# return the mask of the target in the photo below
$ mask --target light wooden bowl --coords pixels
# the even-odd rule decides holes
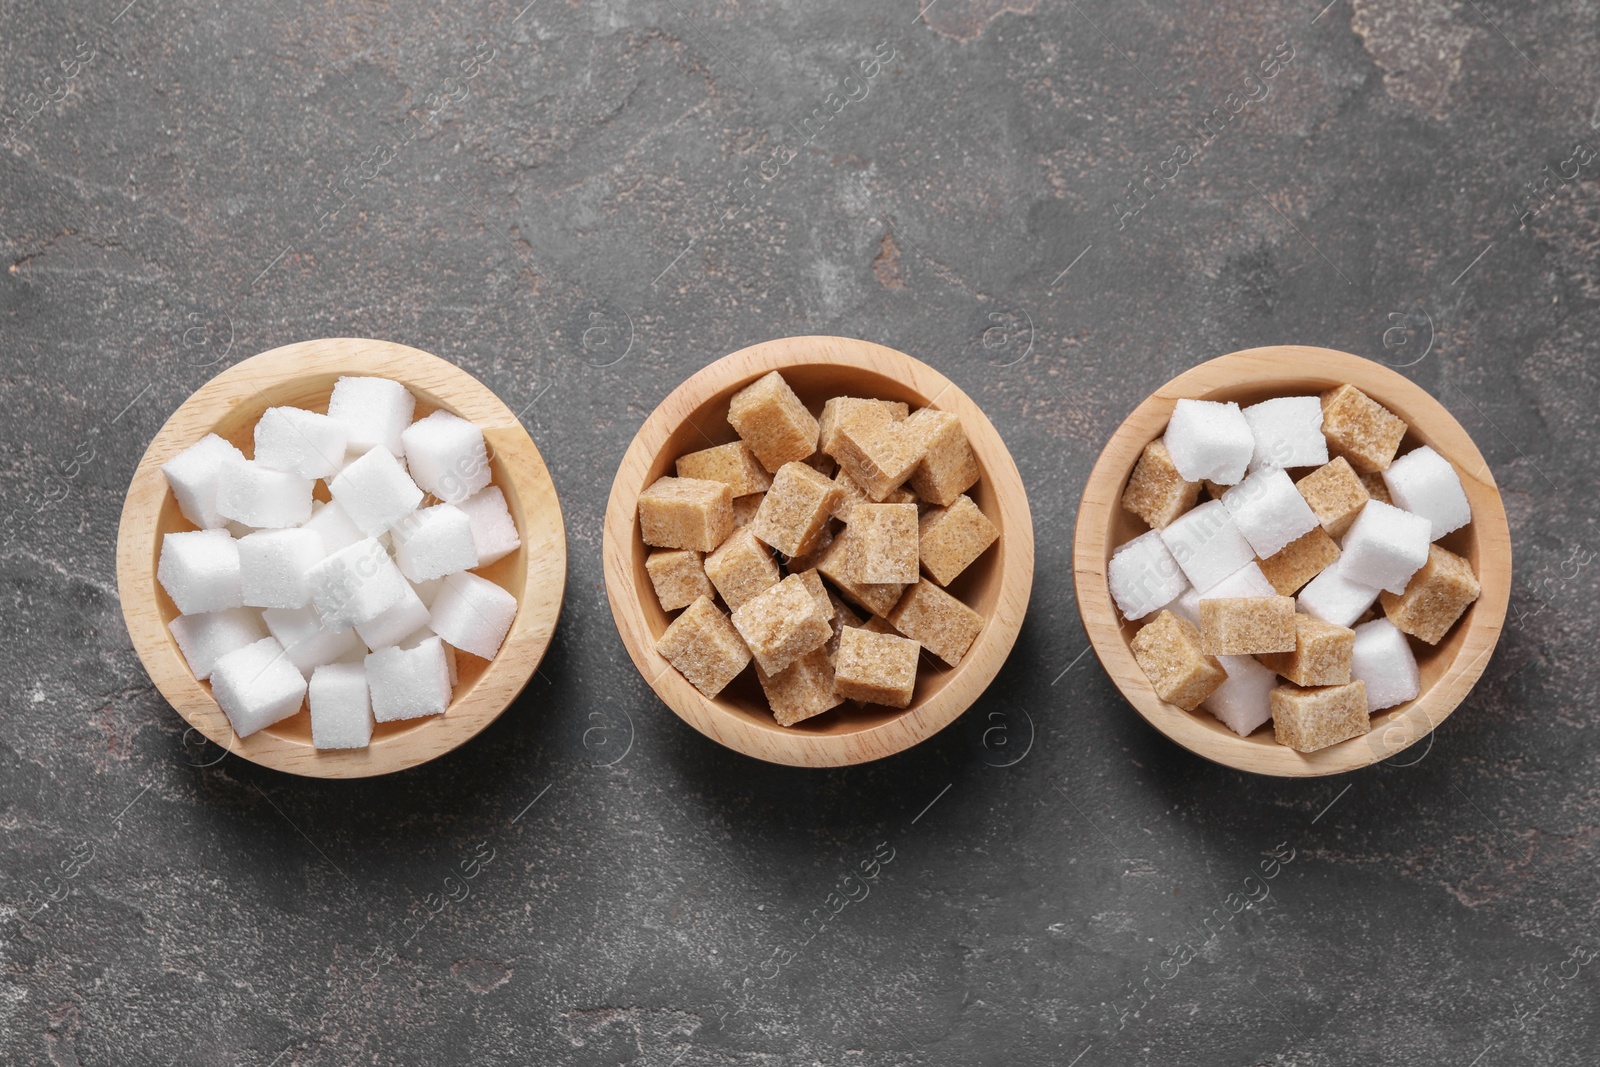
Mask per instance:
[[[1440,403],[1420,387],[1383,365],[1347,353],[1314,347],[1276,346],[1241,351],[1214,359],[1176,377],[1140,404],[1115,432],[1092,471],[1080,503],[1075,535],[1074,572],[1080,615],[1098,657],[1122,693],[1155,728],[1195,754],[1239,770],[1274,776],[1320,776],[1353,770],[1397,754],[1432,731],[1460,704],[1484,670],[1502,629],[1511,584],[1512,554],[1507,518],[1493,475],[1466,431]],[[1177,398],[1254,403],[1273,397],[1314,394],[1348,382],[1405,420],[1410,429],[1401,445],[1401,454],[1425,443],[1450,460],[1460,476],[1472,509],[1472,523],[1440,540],[1440,545],[1469,559],[1481,583],[1481,595],[1436,647],[1411,640],[1421,673],[1421,692],[1415,700],[1373,714],[1371,732],[1308,755],[1276,743],[1269,724],[1242,739],[1201,708],[1192,713],[1160,700],[1133,656],[1129,642],[1144,622],[1125,622],[1108,593],[1107,564],[1116,548],[1149,528],[1120,504],[1125,485],[1145,445],[1163,434]]]
[[[603,557],[607,595],[625,647],[648,684],[685,722],[725,747],[771,762],[812,767],[859,764],[897,753],[940,731],[972,704],[994,678],[1015,641],[1028,604],[1033,576],[1033,534],[1028,502],[1017,468],[995,428],[966,394],[933,368],[898,351],[860,340],[822,335],[772,340],[737,351],[704,368],[675,389],[645,421],[622,460],[611,491],[605,522]],[[706,698],[655,652],[656,641],[672,619],[659,605],[644,565],[647,554],[637,519],[637,496],[659,477],[673,473],[679,455],[737,439],[726,417],[732,394],[772,370],[778,370],[815,415],[829,397],[844,395],[904,401],[913,407],[930,406],[957,414],[983,472],[969,496],[1000,531],[1000,539],[949,586],[949,591],[984,616],[984,626],[960,664],[951,670],[922,656],[912,705],[907,710],[847,704],[790,728],[777,726],[750,666],[714,700]]]
[[[455,365],[423,351],[386,341],[341,338],[300,342],[262,353],[222,372],[189,397],[158,432],[135,471],[122,512],[118,538],[118,587],[123,613],[135,649],[159,690],[189,723],[216,744],[261,765],[298,775],[333,778],[379,775],[415,766],[456,748],[491,723],[526,686],[549,644],[562,603],[566,571],[565,535],[556,491],[538,450],[515,415],[481,382]],[[459,681],[445,715],[377,725],[367,749],[318,751],[311,745],[309,713],[303,705],[298,714],[243,739],[236,736],[206,683],[194,678],[167,626],[179,613],[155,577],[163,535],[194,528],[183,516],[160,468],[163,463],[212,431],[252,455],[254,425],[265,408],[287,404],[324,412],[334,383],[340,375],[380,376],[403,383],[415,396],[417,418],[443,407],[482,428],[490,455],[493,483],[501,488],[522,540],[522,548],[477,572],[516,595],[521,605],[502,647],[492,662],[458,651]],[[317,496],[326,500],[325,484],[318,483]]]

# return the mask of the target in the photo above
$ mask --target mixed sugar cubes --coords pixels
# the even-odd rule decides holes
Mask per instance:
[[[1371,714],[1416,698],[1421,678],[1412,643],[1438,644],[1481,591],[1469,561],[1436,542],[1471,522],[1470,502],[1453,464],[1426,444],[1399,455],[1408,428],[1403,420],[1354,386],[1344,385],[1317,396],[1280,396],[1249,405],[1178,399],[1163,437],[1145,447],[1130,476],[1121,504],[1150,528],[1117,548],[1107,566],[1108,588],[1123,618],[1140,623],[1130,646],[1159,698],[1190,711],[1205,709],[1241,737],[1272,723],[1276,741],[1300,751],[1313,751],[1368,732]]]
[[[164,536],[156,576],[180,613],[169,629],[197,679],[210,681],[212,694],[241,738],[293,715],[309,703],[312,740],[317,748],[359,748],[369,744],[375,724],[445,713],[456,681],[456,650],[488,660],[496,655],[517,613],[517,599],[499,585],[473,572],[520,548],[520,538],[503,493],[493,484],[484,434],[472,423],[442,409],[415,420],[416,399],[402,384],[381,378],[342,377],[332,390],[325,413],[290,407],[269,407],[254,424],[252,455],[212,433],[162,466],[181,513],[196,529]]]
[[[649,550],[644,566],[662,611],[677,612],[657,641],[656,651],[705,696],[715,698],[749,667],[777,724],[789,728],[849,703],[904,708],[912,704],[920,665],[936,670],[959,665],[983,628],[985,618],[949,589],[997,542],[1001,531],[969,495],[982,474],[959,418],[952,413],[873,398],[833,396],[816,412],[805,405],[780,373],[772,372],[743,387],[730,399],[727,419],[738,439],[676,457],[672,471],[639,494],[639,534]]]

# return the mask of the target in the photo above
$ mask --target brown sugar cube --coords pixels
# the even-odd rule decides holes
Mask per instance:
[[[762,669],[771,674],[779,673],[801,656],[825,645],[832,633],[831,611],[821,606],[804,580],[796,575],[792,575],[752,598],[733,612],[732,622]]]
[[[833,601],[819,573],[813,567],[805,570],[794,572],[794,576],[799,578],[818,603],[819,609],[831,616],[834,610]]]
[[[751,657],[750,651],[727,617],[718,610],[709,597],[701,596],[689,605],[666,629],[656,643],[656,651],[704,695],[712,699],[745,668]]]
[[[1312,752],[1369,732],[1370,728],[1365,682],[1358,680],[1342,685],[1304,689],[1289,685],[1274,688],[1269,695],[1275,739],[1281,744],[1300,752]]]
[[[817,570],[836,585],[846,598],[874,615],[887,615],[899,600],[904,587],[901,583],[868,584],[856,581],[853,576],[855,572],[854,554],[856,543],[848,525],[835,539],[817,562]]]
[[[825,594],[829,597],[832,614],[831,624],[834,633],[825,646],[830,657],[836,654],[839,635],[845,627],[858,627],[863,625],[863,620],[851,610],[849,606],[838,596],[829,591]]]
[[[1153,620],[1142,627],[1130,643],[1135,659],[1148,678],[1159,698],[1191,712],[1227,679],[1226,673],[1217,660],[1201,650],[1200,634],[1194,625],[1168,610],[1162,610]]]
[[[826,401],[818,420],[819,424],[818,451],[832,456],[833,435],[841,414],[864,405],[874,405],[884,409],[894,421],[904,420],[909,415],[909,407],[906,403],[840,396]]]
[[[818,435],[817,422],[779,373],[774,371],[738,391],[730,400],[728,420],[767,471],[775,473],[786,463],[804,460],[815,451]]]
[[[779,582],[780,578],[778,567],[769,549],[756,538],[748,527],[736,531],[704,560],[705,575],[715,587],[730,610],[735,611],[755,596]]]
[[[1324,529],[1334,537],[1341,537],[1354,521],[1370,497],[1362,477],[1358,476],[1347,460],[1341,455],[1299,480],[1295,485]]]
[[[884,503],[892,491],[901,487],[916,469],[924,454],[922,435],[908,430],[911,420],[897,421],[883,408],[873,405],[845,409],[838,415],[833,436],[833,455],[844,472],[861,487],[871,501]]]
[[[638,504],[643,541],[649,546],[712,552],[733,529],[732,498],[728,485],[721,482],[684,478],[662,477],[640,494]]]
[[[1381,473],[1374,472],[1361,474],[1360,478],[1371,499],[1377,500],[1383,503],[1392,505],[1393,501],[1388,491],[1387,485]]]
[[[1162,529],[1192,507],[1198,499],[1200,483],[1184,480],[1177,470],[1163,440],[1157,439],[1146,446],[1137,463],[1122,497],[1122,507],[1142,518],[1151,528]]]
[[[732,505],[734,524],[735,528],[741,528],[749,524],[755,516],[764,497],[765,493],[758,493],[734,498]]]
[[[1461,615],[1480,595],[1481,587],[1467,559],[1436,545],[1430,545],[1427,562],[1411,578],[1403,594],[1397,595],[1387,591],[1380,593],[1380,601],[1387,618],[1399,629],[1429,644],[1437,644]]]
[[[1299,686],[1343,685],[1351,680],[1352,657],[1355,635],[1352,629],[1328,623],[1303,614],[1297,614],[1294,618],[1296,645],[1292,652],[1264,654],[1258,658],[1263,665]]]
[[[809,551],[830,519],[833,505],[839,491],[833,482],[802,462],[790,462],[779,469],[749,529],[764,542],[789,556],[797,556]]]
[[[676,461],[676,473],[681,478],[693,478],[728,483],[734,499],[764,491],[771,485],[771,477],[744,441],[735,442],[686,454]]]
[[[979,480],[981,472],[959,419],[952,413],[924,407],[910,415],[903,425],[906,432],[915,436],[923,453],[922,460],[910,477],[911,487],[922,500],[940,506],[947,506]]]
[[[1298,538],[1273,555],[1258,561],[1260,569],[1279,595],[1291,596],[1340,556],[1340,547],[1320,525]]]
[[[957,666],[983,627],[983,617],[958,599],[925,579],[921,579],[904,594],[886,619],[899,632],[912,639],[952,667]]]
[[[1323,412],[1323,430],[1331,450],[1347,458],[1356,472],[1367,473],[1385,470],[1393,460],[1407,428],[1403,421],[1354,386],[1345,385],[1320,395]]]
[[[1221,485],[1208,479],[1202,483],[1208,495],[1212,499],[1221,499],[1224,494],[1232,487]]]
[[[803,571],[814,569],[832,543],[835,537],[831,525],[824,525],[802,554],[790,557],[784,557],[785,573],[799,573]]]
[[[756,675],[766,696],[774,718],[780,726],[788,727],[832,709],[846,699],[835,692],[833,663],[825,646],[797,658],[790,666],[775,674],[768,674],[757,665]]]
[[[960,495],[949,507],[932,507],[919,518],[919,551],[920,565],[938,585],[947,586],[999,538],[999,530],[966,495]]]
[[[832,510],[833,517],[848,523],[855,504],[865,502],[872,502],[863,489],[843,470],[839,470],[834,476],[834,482],[841,492]],[[916,495],[909,489],[902,487],[888,493],[883,502],[888,503],[916,503]]]
[[[1204,651],[1211,655],[1248,655],[1291,651],[1296,647],[1295,600],[1286,596],[1214,598],[1200,600],[1201,635]]]
[[[920,650],[917,642],[891,634],[874,633],[862,628],[848,628],[841,633],[834,668],[835,691],[842,697],[900,708],[908,707],[912,699]]]
[[[854,508],[849,526],[857,546],[852,558],[855,580],[869,584],[910,584],[918,580],[919,539],[917,505],[910,503],[862,503]]]
[[[892,634],[898,636],[906,636],[898,632],[885,618],[878,616],[871,616],[867,621],[861,624],[862,628],[874,633],[885,634]]]
[[[646,558],[646,569],[661,607],[664,611],[673,611],[687,606],[701,596],[714,596],[716,591],[706,576],[700,552],[685,549],[654,550]]]

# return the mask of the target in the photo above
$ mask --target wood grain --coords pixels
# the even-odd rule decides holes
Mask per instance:
[[[251,761],[293,774],[332,778],[364,777],[406,769],[450,751],[481,731],[511,703],[532,675],[549,645],[562,604],[566,573],[566,542],[559,501],[540,453],[515,415],[481,382],[455,365],[423,351],[386,341],[340,338],[294,343],[247,359],[217,375],[187,399],[158,432],[135,470],[123,508],[118,534],[118,589],[125,620],[135,649],[162,694],[191,725],[215,743]],[[287,404],[324,412],[334,383],[340,375],[379,376],[401,382],[417,397],[417,418],[441,407],[481,427],[489,450],[493,484],[501,487],[522,539],[521,549],[477,572],[515,594],[520,606],[503,646],[492,662],[458,651],[459,681],[445,715],[378,725],[368,749],[319,751],[311,746],[309,716],[304,706],[296,716],[242,739],[235,735],[206,683],[194,679],[167,626],[178,612],[155,578],[163,534],[194,528],[182,515],[159,467],[211,431],[252,455],[254,425],[265,408]]]
[[[996,675],[1014,643],[1028,605],[1033,575],[1034,539],[1028,500],[1017,468],[995,428],[966,394],[928,365],[884,346],[847,338],[810,336],[767,341],[728,355],[695,374],[671,393],[646,420],[625,454],[612,487],[605,520],[603,559],[607,594],[623,643],[644,678],[675,713],[706,736],[732,749],[773,763],[817,767],[865,763],[906,749],[948,725],[975,701]],[[777,726],[749,669],[716,699],[707,699],[655,652],[656,640],[671,620],[659,607],[643,564],[648,551],[637,527],[637,497],[644,488],[672,469],[678,455],[736,439],[726,417],[730,397],[739,389],[776,369],[815,414],[829,397],[843,395],[902,400],[914,407],[930,406],[957,414],[983,472],[969,496],[1002,532],[999,541],[953,583],[949,590],[984,616],[984,627],[960,665],[950,670],[923,657],[912,705],[904,710],[846,705],[791,728]]]
[[[1502,630],[1512,578],[1512,549],[1506,515],[1493,475],[1469,435],[1444,406],[1421,388],[1386,366],[1349,354],[1315,347],[1275,346],[1237,352],[1214,359],[1176,377],[1139,405],[1117,430],[1095,464],[1080,502],[1074,544],[1074,577],[1080,614],[1098,658],[1129,702],[1158,730],[1195,754],[1242,771],[1275,776],[1319,776],[1350,771],[1393,756],[1429,734],[1462,702],[1485,668]],[[1163,433],[1177,399],[1188,398],[1249,404],[1277,396],[1314,394],[1344,383],[1353,384],[1403,419],[1410,428],[1400,451],[1427,444],[1451,461],[1460,476],[1472,509],[1472,523],[1440,540],[1440,545],[1469,559],[1481,583],[1481,596],[1436,647],[1412,642],[1423,679],[1417,699],[1373,714],[1371,733],[1306,755],[1275,743],[1269,726],[1241,739],[1204,710],[1188,712],[1159,700],[1132,654],[1129,642],[1141,624],[1124,622],[1110,595],[1105,574],[1114,549],[1149,528],[1121,506],[1122,491],[1143,448]]]

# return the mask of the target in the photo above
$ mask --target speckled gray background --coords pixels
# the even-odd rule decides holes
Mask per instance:
[[[9,1064],[934,1064],[1592,1064],[1600,1037],[1595,649],[1600,203],[1600,9],[1582,0],[1311,0],[1108,4],[1102,0],[788,0],[468,0],[462,4],[6,0],[0,4],[0,501],[0,692],[0,1059]],[[562,493],[571,552],[567,607],[541,674],[502,720],[455,754],[388,780],[330,783],[289,778],[193,743],[133,657],[114,596],[114,541],[122,494],[139,454],[169,412],[220,367],[279,344],[326,335],[389,337],[456,360],[523,412]],[[1222,352],[1277,341],[1329,345],[1401,365],[1473,432],[1505,492],[1519,565],[1508,629],[1481,685],[1432,741],[1358,775],[1308,782],[1252,779],[1202,762],[1156,736],[1117,696],[1086,647],[1067,571],[1076,497],[1101,442],[1138,399],[1176,371]],[[1035,506],[1039,572],[1027,625],[1000,679],[966,719],[910,753],[851,771],[805,772],[761,765],[702,740],[655,700],[624,655],[605,603],[598,555],[604,495],[622,451],[647,412],[692,370],[749,342],[798,332],[865,336],[929,360],[980,401],[1012,447]],[[1233,915],[1247,875],[1266,864],[1268,896]],[[1233,94],[1240,113],[1204,146],[1203,119]],[[878,874],[864,900],[831,895],[863,864]],[[1127,183],[1152,190],[1134,214]]]

